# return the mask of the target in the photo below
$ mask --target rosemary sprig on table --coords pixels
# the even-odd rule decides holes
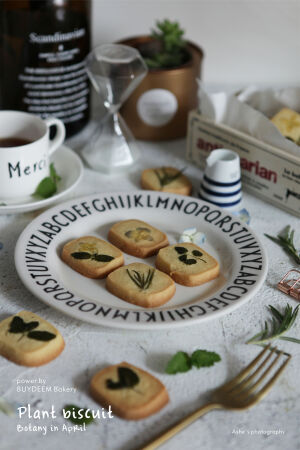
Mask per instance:
[[[160,170],[154,170],[155,173],[160,183],[161,187],[165,186],[165,185],[169,184],[175,180],[182,175],[185,169],[185,168],[182,169],[175,173],[171,174],[167,172],[166,168],[163,167],[161,168],[162,174],[158,171]]]
[[[272,315],[272,319],[270,329],[269,328],[267,321],[265,321],[264,330],[258,333],[245,343],[249,344],[263,345],[273,340],[278,339],[284,340],[300,344],[300,339],[292,338],[294,337],[283,336],[292,326],[296,319],[300,305],[297,305],[294,309],[288,304],[287,304],[283,313],[279,311],[271,305],[269,305],[269,309]]]
[[[152,282],[154,275],[155,269],[149,269],[147,275],[145,273],[141,273],[135,270],[132,270],[132,274],[128,269],[126,269],[127,273],[130,278],[139,288],[143,290],[147,290],[150,286]]]
[[[297,264],[300,264],[300,255],[299,251],[295,248],[294,241],[294,235],[295,231],[291,230],[291,226],[287,226],[282,235],[278,234],[276,238],[267,234],[264,235],[274,242],[281,246],[287,253],[291,255]]]

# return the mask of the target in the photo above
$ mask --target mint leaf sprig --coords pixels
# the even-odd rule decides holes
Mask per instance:
[[[57,173],[53,163],[51,163],[50,166],[50,176],[43,178],[37,187],[35,193],[32,195],[44,198],[48,198],[54,195],[57,191],[57,185],[61,178]]]
[[[272,315],[270,328],[267,321],[265,321],[264,330],[258,333],[248,340],[246,344],[264,345],[272,341],[277,339],[284,340],[300,344],[300,339],[292,338],[294,337],[283,336],[287,331],[291,329],[297,317],[298,312],[300,305],[297,305],[294,309],[288,304],[287,304],[283,313],[282,313],[270,304],[268,307]]]
[[[94,419],[90,410],[91,409],[82,408],[77,406],[73,404],[68,404],[66,405],[65,405],[62,411],[63,417],[71,422],[76,425],[87,425],[95,421],[94,420]]]
[[[296,249],[294,243],[294,235],[295,231],[291,229],[291,226],[287,226],[282,234],[278,234],[277,237],[274,237],[269,235],[265,233],[265,236],[282,247],[286,252],[287,253],[291,255],[297,264],[300,264],[300,254],[299,250]]]
[[[198,349],[189,356],[186,352],[180,351],[175,354],[168,363],[165,370],[167,374],[173,374],[185,372],[189,371],[193,366],[197,368],[205,367],[209,367],[213,365],[217,362],[221,361],[221,357],[217,353]]]

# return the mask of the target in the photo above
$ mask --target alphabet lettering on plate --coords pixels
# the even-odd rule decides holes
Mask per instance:
[[[266,275],[267,267],[265,253],[258,239],[252,230],[225,211],[197,199],[163,192],[147,191],[131,192],[110,192],[97,197],[93,195],[86,196],[76,201],[69,199],[62,207],[56,206],[47,210],[34,220],[23,232],[16,247],[16,267],[24,283],[33,293],[61,311],[74,317],[91,323],[119,328],[146,329],[174,328],[201,322],[231,310],[241,304],[253,295],[261,285]],[[105,288],[105,280],[91,280],[65,266],[60,257],[62,246],[71,239],[75,239],[85,235],[94,235],[107,240],[108,230],[115,222],[137,218],[151,224],[166,233],[171,245],[178,241],[180,233],[187,228],[193,228],[206,234],[206,241],[202,246],[217,259],[221,268],[221,276],[206,286],[187,287],[183,286],[178,287],[173,298],[162,307],[157,308],[143,309],[114,297]],[[11,163],[11,173],[13,177],[25,176],[23,165],[17,161]],[[185,261],[184,242],[175,246],[180,249],[173,257]],[[191,267],[202,255],[201,249],[187,258]],[[154,258],[146,262],[153,268]],[[26,163],[32,170],[32,164]]]

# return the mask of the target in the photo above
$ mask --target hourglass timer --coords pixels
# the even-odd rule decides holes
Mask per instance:
[[[140,54],[136,49],[128,46],[115,44],[103,44],[93,50],[88,56],[86,61],[87,73],[96,91],[101,97],[106,111],[106,115],[100,124],[84,149],[82,155],[90,167],[96,170],[108,173],[119,172],[129,170],[138,158],[139,154],[136,142],[131,132],[118,111],[123,103],[130,95],[146,75],[147,71],[147,67]]]

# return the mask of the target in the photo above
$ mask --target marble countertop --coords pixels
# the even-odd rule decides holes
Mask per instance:
[[[53,323],[62,333],[66,342],[66,348],[61,356],[47,365],[36,368],[25,368],[0,357],[0,397],[20,405],[30,404],[33,410],[48,410],[54,405],[57,417],[50,420],[10,417],[0,413],[0,450],[54,449],[75,450],[87,447],[91,450],[129,450],[139,448],[168,427],[207,401],[214,389],[232,377],[258,353],[259,347],[244,344],[246,340],[260,330],[269,314],[266,307],[269,303],[282,309],[288,301],[294,307],[296,302],[277,290],[275,286],[284,273],[293,266],[293,262],[280,248],[265,237],[264,232],[276,235],[285,225],[290,224],[299,233],[299,219],[252,196],[244,193],[244,205],[251,214],[251,226],[260,238],[269,256],[269,271],[265,283],[252,299],[233,312],[215,320],[174,330],[158,331],[137,331],[115,330],[99,327],[74,320],[54,310],[42,303],[26,290],[19,279],[14,266],[14,247],[19,235],[24,228],[39,212],[33,212],[0,217],[0,320],[23,309],[31,310]],[[281,341],[279,346],[293,355],[291,362],[281,378],[265,399],[251,410],[240,412],[215,410],[204,416],[161,448],[168,450],[193,450],[201,448],[206,450],[271,449],[300,449],[298,434],[300,407],[299,397],[300,389],[298,381],[300,348],[297,344]],[[85,431],[62,430],[63,424],[73,425],[62,418],[60,411],[66,403],[94,409],[100,408],[88,394],[89,381],[95,372],[103,367],[125,360],[153,373],[167,386],[171,402],[158,414],[137,422],[125,421],[118,418],[102,419],[87,427]],[[162,165],[187,166],[186,173],[191,179],[196,192],[202,172],[184,160],[185,140],[162,143],[142,143],[142,168]],[[82,180],[72,194],[74,198],[84,194],[138,189],[140,168],[130,174],[115,177],[101,174],[86,168]],[[222,361],[213,367],[170,376],[164,373],[164,368],[171,355],[180,350],[191,352],[198,348],[215,351],[221,355]],[[47,431],[18,431],[17,425],[25,426],[47,426]],[[299,320],[289,334],[293,336],[299,336],[300,326]],[[49,387],[43,393],[41,386]]]

